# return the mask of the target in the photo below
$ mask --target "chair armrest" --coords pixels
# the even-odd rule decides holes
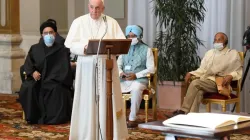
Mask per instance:
[[[146,77],[152,79],[152,77],[155,75],[150,73],[146,75]]]
[[[146,75],[146,76],[148,79],[148,89],[152,88],[151,87],[151,81],[153,78],[154,74],[149,73],[149,74]]]
[[[25,77],[25,81],[27,79],[27,75],[25,71],[24,70],[23,74]]]
[[[196,75],[192,75],[190,79],[192,80],[190,82],[194,80],[201,78],[199,77],[194,76]]]

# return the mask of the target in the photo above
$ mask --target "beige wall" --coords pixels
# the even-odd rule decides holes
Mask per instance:
[[[108,14],[107,15],[112,17],[116,19],[120,25],[123,31],[124,31],[127,25],[127,4],[128,4],[127,0],[104,0],[105,5],[105,9],[104,14]],[[71,24],[74,18],[81,16],[88,13],[88,1],[90,0],[68,0],[68,9],[75,9],[74,11],[70,10],[69,11],[70,15],[68,23],[70,23],[69,25]],[[74,12],[74,17],[72,20],[72,12]],[[73,5],[71,4],[74,3]]]
[[[113,18],[120,19],[124,18],[124,14],[125,12],[124,13],[125,6],[124,8],[125,1],[123,0],[106,0],[105,3],[105,14],[112,16]]]
[[[127,0],[104,0],[105,2],[105,11],[104,13],[114,18],[118,21],[119,24],[122,29],[123,33],[124,32],[127,25],[127,7],[128,3]]]
[[[27,53],[31,45],[37,43],[40,37],[39,28],[41,23],[49,18],[56,19],[58,27],[58,31],[62,36],[66,37],[69,29],[74,19],[80,16],[88,13],[88,0],[31,0],[20,0],[20,26],[21,34],[23,38],[23,41],[20,47],[24,49],[26,53]],[[118,8],[113,4],[117,4],[117,0],[106,0],[105,4],[106,8],[105,14],[106,14],[112,17],[118,17],[114,19],[116,19],[120,25],[123,31],[127,25],[127,0],[119,0],[119,5],[125,8]]]
[[[68,11],[67,0],[40,0],[40,17],[41,23],[45,21],[50,18],[55,19],[57,22],[58,32],[61,33],[66,33],[68,29]],[[72,8],[71,10],[73,10]]]
[[[37,35],[39,35],[38,30],[38,28],[40,24],[40,2],[35,0],[20,0],[20,30],[22,34]],[[33,5],[31,6],[26,6],[28,5]]]
[[[89,0],[75,0],[75,7],[77,8],[74,9],[76,14],[74,15],[77,17],[81,16],[81,15],[85,14],[85,10],[88,10],[87,6],[88,2],[87,1]]]
[[[128,9],[128,1],[126,0],[124,2],[124,18],[116,18],[116,19],[120,25],[124,33],[125,33],[125,29],[127,25],[128,15],[128,11],[127,13]]]
[[[40,24],[49,18],[55,19],[57,21],[58,29],[59,33],[63,34],[67,34],[69,28],[71,24],[74,19],[80,16],[88,13],[88,0],[45,0],[35,1],[25,0],[21,0],[20,3],[20,16],[21,32],[28,35],[32,34],[39,35],[39,30]],[[105,10],[105,14],[115,18],[117,20],[121,27],[124,32],[124,30],[127,24],[127,0],[119,0],[119,2],[116,1],[118,0],[106,0],[105,3],[106,8]],[[33,5],[31,6],[26,6],[28,5]]]

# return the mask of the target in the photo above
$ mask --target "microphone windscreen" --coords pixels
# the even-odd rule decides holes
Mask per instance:
[[[107,22],[106,17],[106,15],[104,16],[103,17],[104,22]]]

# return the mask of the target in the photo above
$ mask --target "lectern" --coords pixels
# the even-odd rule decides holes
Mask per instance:
[[[107,55],[106,64],[106,86],[107,102],[106,129],[106,139],[109,140],[113,140],[113,116],[112,97],[112,75],[113,63],[113,59],[111,59],[111,55],[123,54],[127,54],[131,44],[131,39],[102,39],[101,42],[99,50],[99,54],[104,55],[104,54]],[[89,40],[88,47],[86,51],[86,54],[89,55],[96,55],[98,50],[99,40],[95,39],[91,40]]]

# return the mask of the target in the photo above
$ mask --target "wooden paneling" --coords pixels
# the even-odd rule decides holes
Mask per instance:
[[[0,26],[0,33],[3,34],[19,34],[20,32],[20,23],[19,6],[19,0],[6,0],[6,8],[5,6],[6,13],[5,26]]]

